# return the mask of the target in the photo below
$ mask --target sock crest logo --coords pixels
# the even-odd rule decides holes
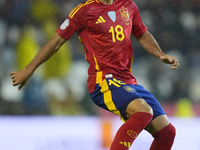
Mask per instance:
[[[128,130],[127,133],[131,138],[136,138],[137,137],[137,133],[133,130]]]

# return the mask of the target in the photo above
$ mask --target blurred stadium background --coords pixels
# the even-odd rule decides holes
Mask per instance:
[[[30,62],[35,55],[47,42],[54,35],[56,30],[68,15],[71,10],[85,0],[0,0],[0,111],[0,150],[48,150],[65,149],[76,150],[81,149],[94,150],[92,149],[101,150],[107,149],[114,134],[121,123],[118,117],[111,115],[95,106],[89,96],[86,85],[88,64],[84,59],[84,54],[83,47],[80,43],[76,34],[49,60],[38,69],[24,88],[19,92],[16,87],[12,87],[12,83],[9,75],[11,71],[22,69]],[[168,65],[164,65],[158,60],[143,50],[132,36],[134,54],[133,69],[133,74],[137,79],[139,84],[143,84],[148,90],[152,92],[164,108],[170,119],[177,129],[177,137],[174,145],[173,150],[186,150],[190,149],[195,150],[200,150],[200,131],[198,127],[200,123],[200,48],[200,0],[168,0],[164,1],[154,0],[133,0],[139,8],[142,19],[156,39],[165,53],[174,55],[180,61],[180,67],[176,70],[170,70]],[[136,147],[141,150],[148,148],[152,138],[144,132],[136,143]],[[190,139],[189,143],[186,139]]]

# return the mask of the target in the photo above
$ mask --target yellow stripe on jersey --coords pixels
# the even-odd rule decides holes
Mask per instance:
[[[95,68],[98,72],[99,70],[99,66],[96,58],[94,53],[93,53],[95,64]]]
[[[70,18],[72,14],[81,4],[78,5],[78,6],[71,10],[70,14],[69,15]]]
[[[78,37],[80,42],[82,43],[81,37],[79,35]]]
[[[132,73],[132,69],[133,57],[132,57],[130,70]]]
[[[116,108],[114,103],[112,99],[111,90],[110,92],[109,87],[106,80],[103,80],[99,85],[101,88],[101,93],[103,93],[104,98],[104,102],[108,109],[115,114],[121,116],[120,112],[118,112],[120,111],[116,109],[118,108]]]
[[[95,2],[95,0],[87,0],[89,1],[84,2],[86,3],[80,4],[71,11],[69,15],[70,18],[74,18],[73,17],[82,7]]]
[[[70,18],[74,18],[73,17],[78,10],[84,6],[84,4],[80,4],[75,8],[73,9],[69,16]]]
[[[87,62],[87,57],[85,52],[85,59]]]
[[[95,69],[98,71],[96,75],[96,83],[98,83],[102,82],[102,71],[99,71],[99,66],[96,58],[94,53],[93,53],[95,64]]]

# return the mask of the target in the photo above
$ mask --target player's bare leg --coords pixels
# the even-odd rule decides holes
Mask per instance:
[[[144,112],[149,113],[153,115],[153,111],[151,107],[145,102],[147,101],[143,101],[145,100],[138,98],[140,99],[136,99],[132,101],[131,101],[127,107],[126,111],[127,115],[127,118],[130,118],[132,114],[139,112]]]
[[[162,115],[155,118],[155,119],[151,121],[147,127],[145,128],[149,133],[153,135],[154,134],[159,131],[165,127],[170,124],[166,115]]]
[[[153,112],[151,108],[144,100],[139,98],[140,99],[136,99],[129,103],[126,110],[128,119],[119,129],[117,132],[113,142],[111,146],[110,150],[128,150],[133,142],[137,137],[140,132],[147,126],[152,119],[153,115]]]
[[[174,127],[168,120],[167,116],[166,115],[162,115],[157,117],[145,128],[154,138],[154,140],[151,146],[150,150],[171,150],[171,148],[173,144],[176,132],[175,128]]]

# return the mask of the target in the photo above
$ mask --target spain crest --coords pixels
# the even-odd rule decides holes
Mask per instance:
[[[120,13],[123,20],[127,22],[128,21],[130,20],[129,11],[128,13],[128,8],[121,7],[123,8],[121,10],[120,8]]]
[[[124,86],[123,88],[128,92],[130,93],[134,93],[135,91],[132,87],[128,86]]]

